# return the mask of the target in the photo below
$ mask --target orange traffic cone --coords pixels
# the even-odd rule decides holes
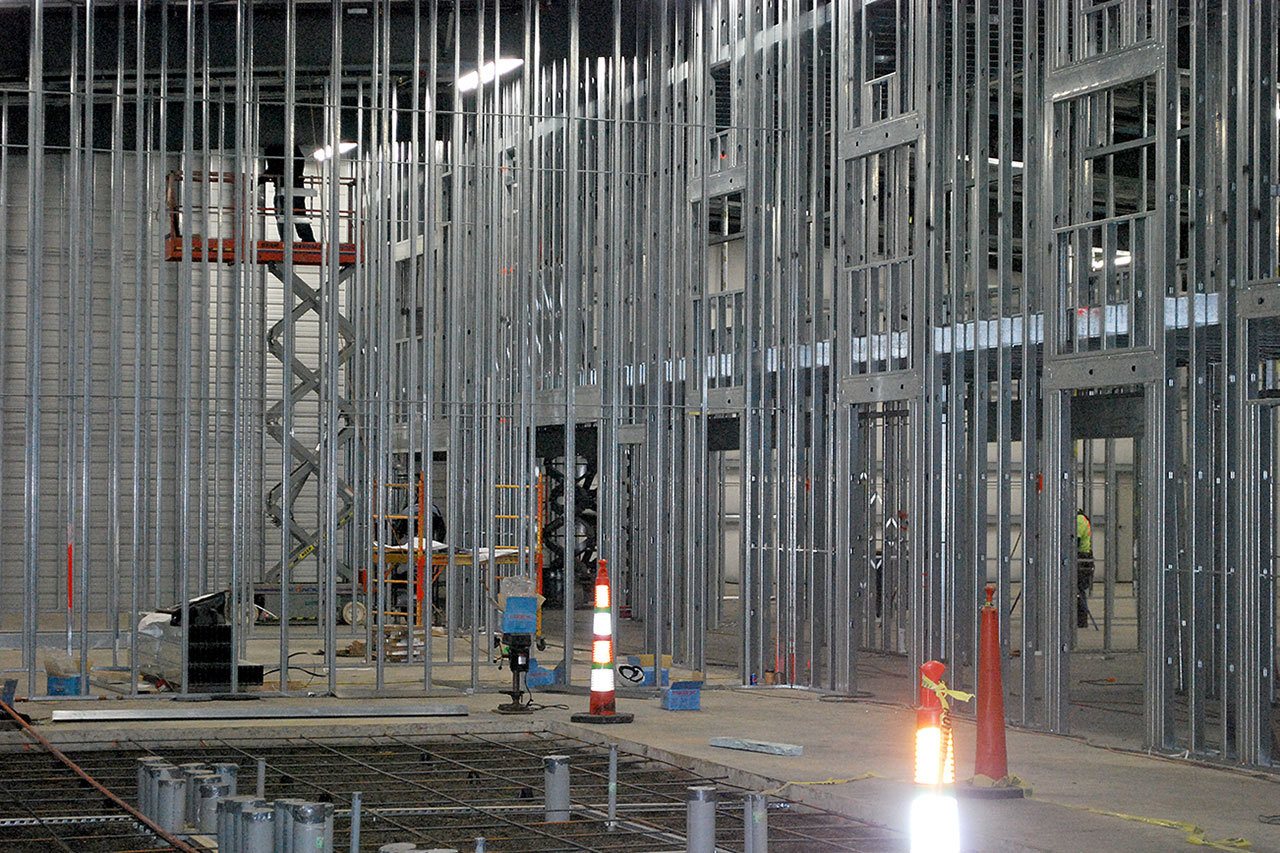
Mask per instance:
[[[605,559],[600,559],[595,587],[595,606],[593,620],[593,644],[589,712],[570,716],[573,722],[601,724],[633,722],[633,714],[616,712],[610,583]]]
[[[1003,701],[1002,666],[999,633],[999,612],[993,601],[995,586],[989,584],[986,588],[986,602],[981,609],[979,671],[978,677],[975,775],[971,783],[962,789],[965,795],[998,798],[1022,798],[1025,792],[1017,780],[1009,776],[1008,769]]]

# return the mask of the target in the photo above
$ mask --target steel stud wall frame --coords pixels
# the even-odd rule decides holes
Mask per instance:
[[[1275,400],[1280,392],[1280,143],[1275,112],[1280,18],[1270,4],[1233,0],[677,0],[673,1],[377,0],[356,16],[341,2],[38,3],[2,12],[7,31],[27,34],[26,64],[0,67],[1,347],[0,628],[20,649],[30,692],[51,644],[89,664],[140,668],[135,613],[208,590],[232,589],[238,647],[279,638],[279,667],[289,668],[291,616],[318,621],[330,691],[345,689],[336,645],[363,635],[378,691],[395,690],[382,556],[389,515],[417,516],[421,500],[441,507],[455,546],[519,548],[519,573],[533,575],[538,466],[556,466],[567,482],[556,544],[567,568],[556,655],[575,637],[572,565],[589,542],[616,567],[618,602],[643,624],[643,650],[702,670],[729,638],[740,678],[850,694],[869,687],[909,701],[916,664],[940,656],[961,688],[976,680],[977,608],[990,581],[1001,609],[1011,721],[1051,731],[1072,731],[1075,508],[1101,502],[1107,647],[1113,646],[1120,477],[1133,480],[1135,645],[1142,657],[1144,746],[1260,767],[1276,755]],[[447,632],[439,648],[406,664],[425,690],[444,677],[478,685],[495,615],[491,571],[472,572],[451,553],[440,583],[407,587]],[[304,214],[264,196],[264,148],[281,142],[334,152],[303,167],[321,263],[261,257],[256,246]],[[283,580],[313,587],[319,604],[281,600],[282,628],[254,624],[246,607],[279,564]],[[370,624],[344,634],[335,614],[355,598],[371,603]],[[467,89],[463,76],[512,55],[525,64]],[[873,655],[898,662],[890,682],[868,679]],[[172,212],[180,226],[181,260],[164,262]],[[577,505],[579,472],[594,472],[594,507]],[[211,258],[198,238],[225,237],[232,257]],[[425,495],[394,491],[423,468]],[[595,509],[590,535],[574,521]]]

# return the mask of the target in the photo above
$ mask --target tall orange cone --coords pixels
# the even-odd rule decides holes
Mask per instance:
[[[1024,790],[1015,778],[1009,777],[1007,756],[1002,678],[1002,659],[999,634],[999,612],[993,601],[995,585],[986,586],[986,602],[981,609],[979,664],[977,699],[975,774],[971,784],[962,789],[966,795],[1008,798],[1024,797]]]
[[[633,714],[616,712],[612,618],[611,607],[611,591],[606,559],[600,559],[595,586],[595,596],[589,712],[570,716],[573,722],[601,724],[629,723],[633,721]]]

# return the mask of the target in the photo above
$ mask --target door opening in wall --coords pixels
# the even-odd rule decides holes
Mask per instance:
[[[1106,401],[1073,406],[1073,414],[1085,418],[1073,443],[1074,515],[1069,546],[1075,556],[1072,596],[1065,604],[1071,612],[1070,723],[1072,732],[1101,736],[1129,746],[1141,746],[1143,733],[1144,664],[1142,643],[1139,545],[1141,440],[1136,434],[1121,435],[1115,425],[1102,430],[1102,423],[1118,423],[1114,416],[1134,407],[1141,412],[1142,397],[1140,393],[1112,399],[1081,397]]]

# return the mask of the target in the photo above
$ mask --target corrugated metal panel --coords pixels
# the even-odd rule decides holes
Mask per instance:
[[[39,609],[57,612],[65,606],[67,525],[73,519],[78,568],[86,572],[89,601],[105,605],[111,582],[108,574],[111,378],[111,276],[113,228],[119,228],[123,244],[121,260],[120,450],[119,589],[126,602],[130,592],[133,512],[134,365],[141,355],[134,333],[135,255],[138,228],[145,217],[150,229],[145,265],[151,282],[147,295],[151,315],[149,416],[144,420],[152,442],[143,449],[142,530],[145,554],[140,566],[142,602],[171,601],[176,595],[178,537],[175,478],[178,472],[178,295],[182,265],[162,262],[162,191],[153,209],[140,213],[128,205],[114,217],[110,209],[110,161],[104,156],[96,163],[93,236],[92,349],[90,380],[89,531],[87,542],[79,542],[81,367],[68,365],[68,352],[81,347],[80,315],[69,316],[70,278],[66,155],[52,154],[45,157],[45,183],[39,199],[45,210],[42,364],[42,429]],[[231,508],[231,348],[237,341],[226,331],[233,281],[229,266],[196,264],[193,271],[193,416],[191,420],[192,584],[198,586],[199,530],[195,528],[202,485],[206,486],[207,535],[203,587],[218,588],[229,575]],[[11,156],[5,222],[3,350],[0,366],[3,439],[0,448],[0,590],[0,613],[11,618],[21,610],[27,338],[27,173],[25,156]],[[298,356],[313,363],[318,347],[317,323],[299,323]],[[307,442],[316,440],[318,419],[314,405],[299,408],[296,433]],[[199,328],[208,281],[209,347],[207,376],[201,377]],[[280,283],[264,271],[268,300],[268,325],[279,318],[284,307]],[[203,479],[198,457],[201,402],[209,407]],[[282,371],[268,359],[267,400],[280,394]],[[278,449],[268,443],[268,484],[280,469]],[[126,157],[124,198],[134,198],[132,157]],[[310,489],[296,512],[314,517],[317,503]],[[163,167],[152,163],[152,186],[163,187]],[[68,478],[77,497],[71,512],[68,507]],[[261,506],[260,496],[248,496],[249,506]],[[221,313],[224,334],[219,338],[218,318]],[[17,627],[6,617],[3,628]]]

